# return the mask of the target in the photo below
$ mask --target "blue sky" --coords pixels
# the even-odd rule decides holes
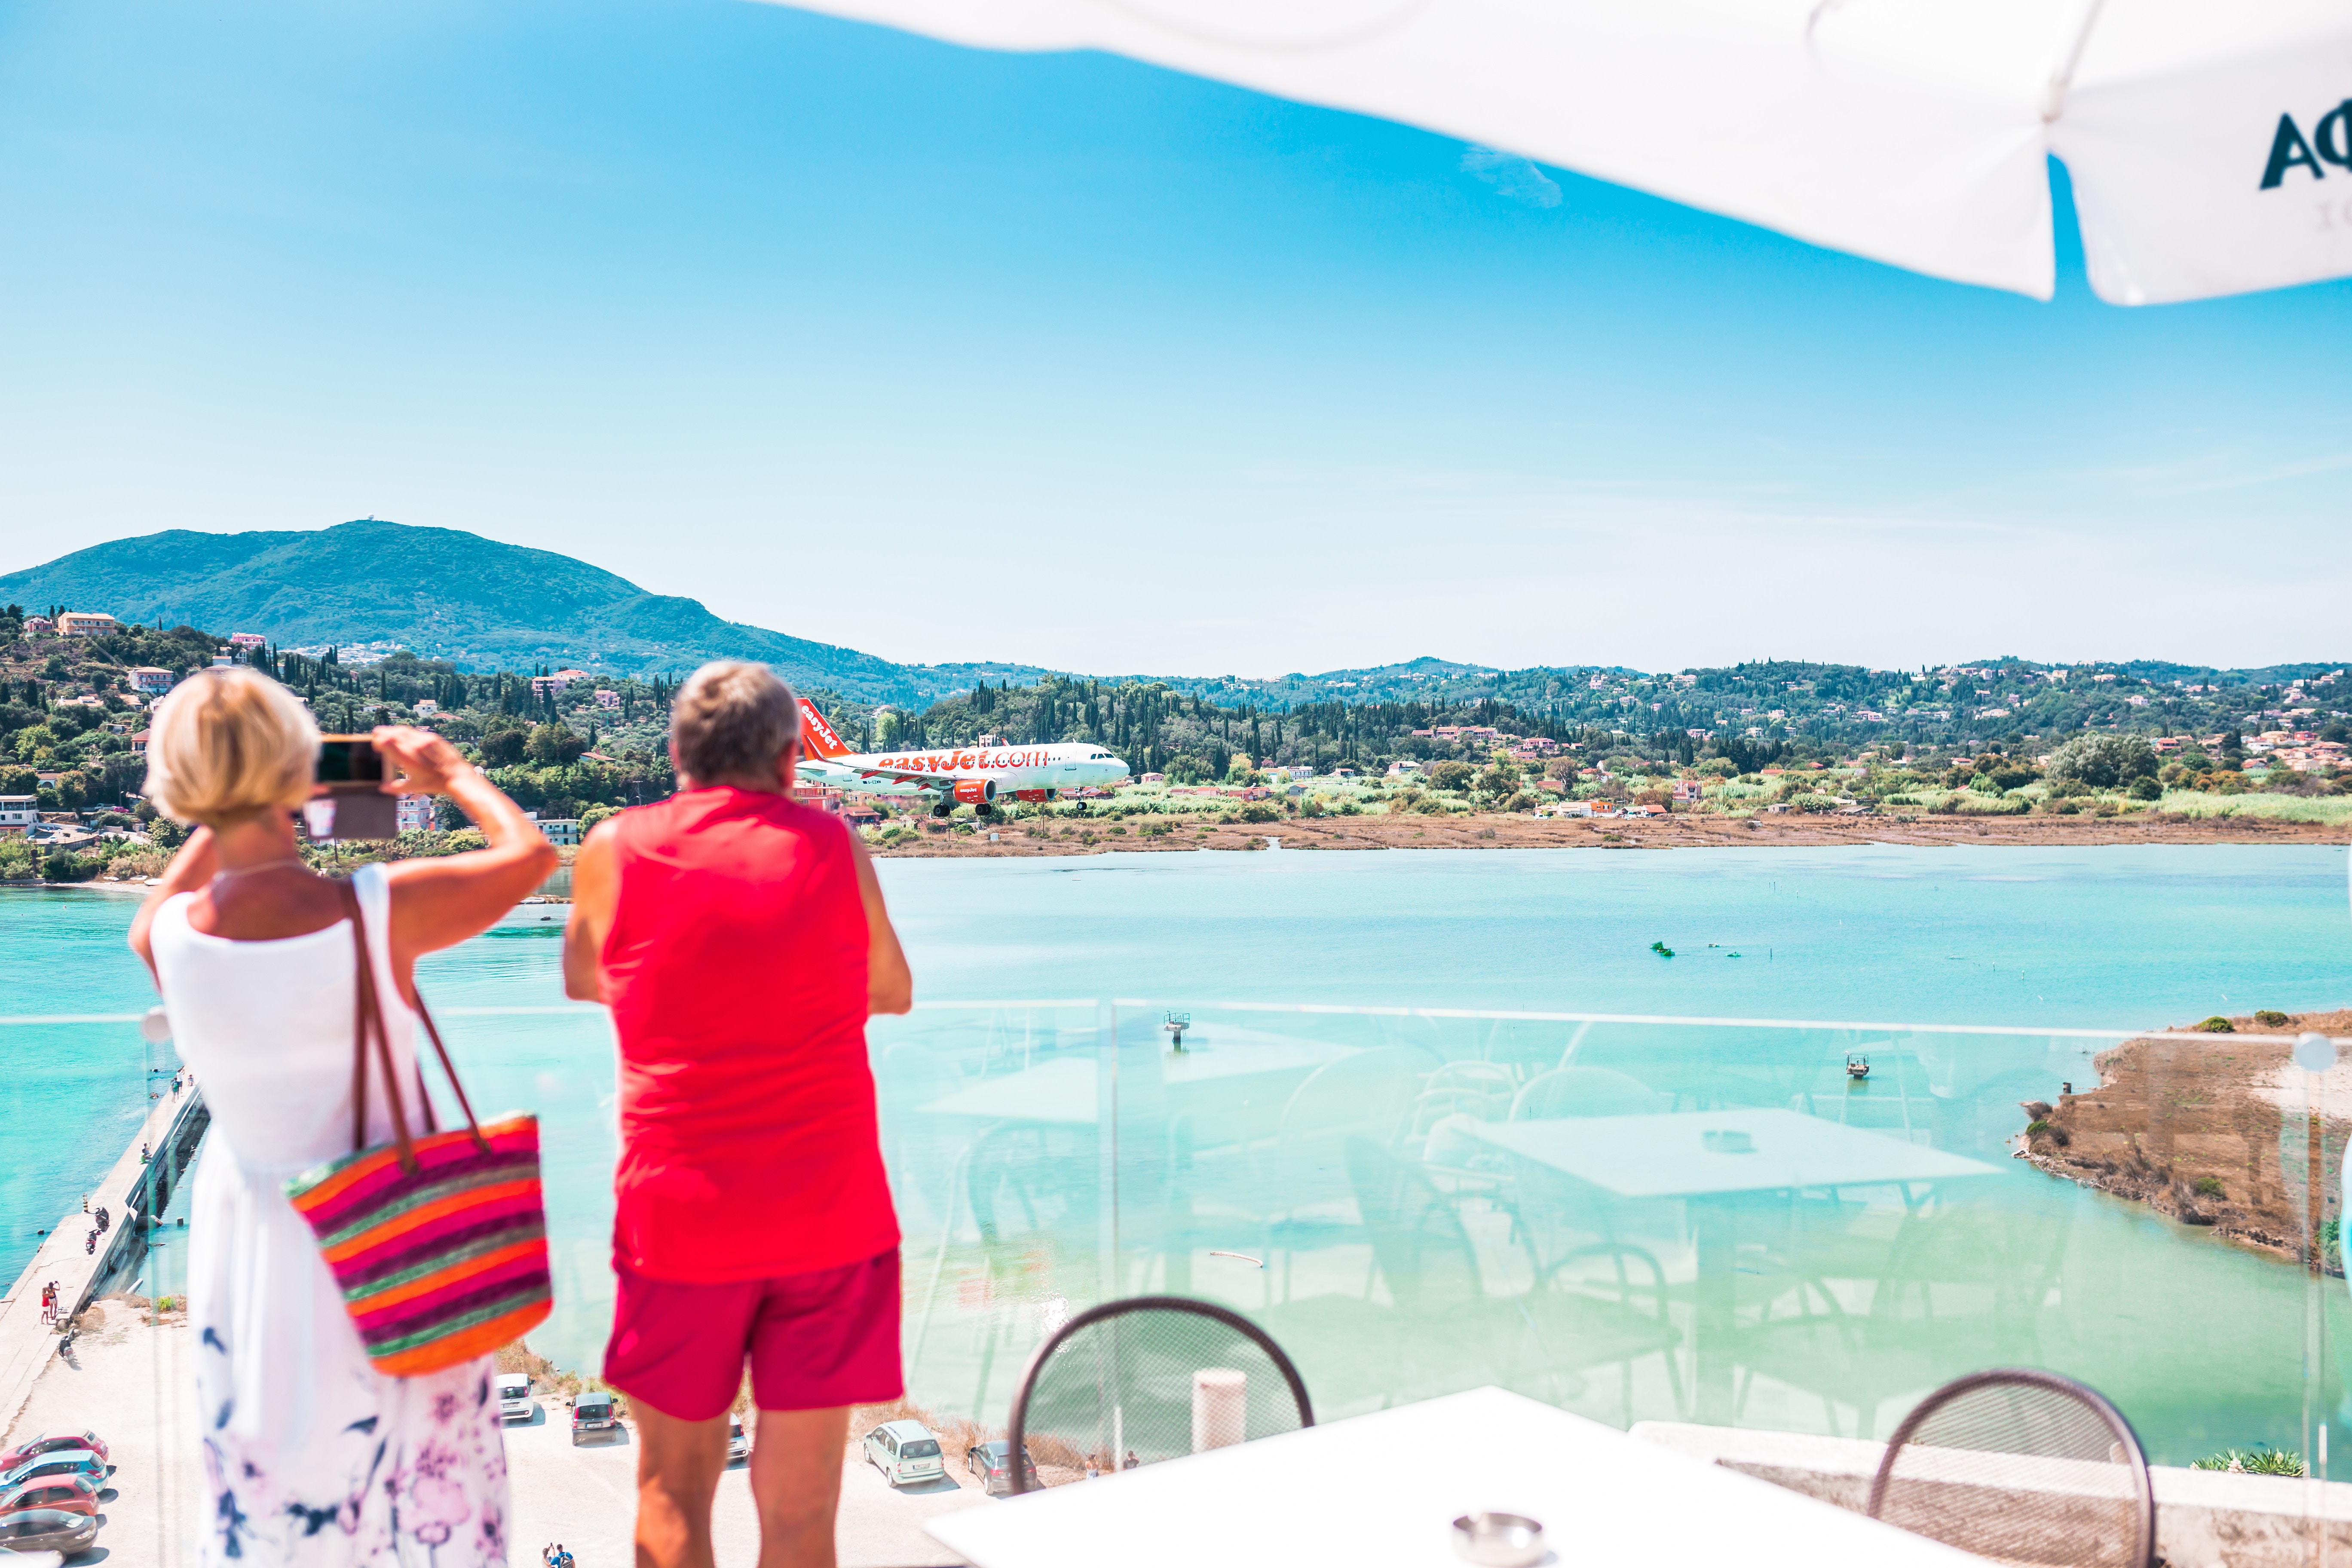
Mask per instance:
[[[2259,662],[2346,656],[2352,286],[2131,311],[2093,302],[2069,254],[2051,305],[1918,278],[1439,136],[1277,100],[1102,56],[982,53],[743,0],[209,5],[0,0],[0,569],[155,528],[307,528],[371,514],[566,551],[735,617],[904,659],[1017,658],[1076,669],[1270,674],[1413,658],[1667,667],[1777,655],[1895,666],[1990,654]]]

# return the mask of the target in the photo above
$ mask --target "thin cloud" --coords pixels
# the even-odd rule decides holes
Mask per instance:
[[[1563,200],[1561,187],[1525,157],[1475,144],[1466,146],[1459,161],[1461,170],[1494,188],[1497,194],[1509,200],[1538,208],[1558,207]]]

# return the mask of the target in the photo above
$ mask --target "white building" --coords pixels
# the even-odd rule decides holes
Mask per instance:
[[[259,648],[267,646],[267,638],[264,635],[247,632],[234,633],[228,641],[233,647],[248,648]]]
[[[595,705],[601,709],[617,709],[621,702],[621,694],[616,690],[609,689],[600,689],[593,693]]]
[[[0,795],[0,836],[22,835],[39,822],[37,795]]]
[[[168,692],[173,684],[173,676],[171,670],[154,667],[138,667],[129,671],[129,683],[133,690],[145,695],[159,695]]]
[[[559,846],[577,846],[580,842],[580,825],[578,819],[540,819],[536,824],[550,843]]]
[[[428,699],[422,699],[415,703],[414,710],[420,718],[435,715],[439,712],[439,705],[436,700]]]
[[[396,831],[403,833],[430,831],[436,826],[436,807],[432,796],[417,795],[404,795],[396,799]]]

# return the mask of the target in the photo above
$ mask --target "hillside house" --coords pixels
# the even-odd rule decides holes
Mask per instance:
[[[621,695],[616,689],[600,688],[593,694],[593,701],[598,708],[606,710],[616,709],[621,705]]]
[[[132,754],[143,756],[147,752],[150,736],[150,731],[142,730],[129,735],[129,746]]]
[[[230,647],[236,648],[261,648],[267,646],[268,639],[264,635],[247,632],[234,633],[229,639]]]
[[[27,637],[52,634],[55,630],[55,625],[47,616],[37,615],[24,618],[23,629]]]
[[[144,695],[154,696],[169,692],[174,681],[173,671],[155,667],[138,667],[128,672],[128,682],[132,690]]]
[[[37,796],[30,795],[0,795],[0,836],[21,836],[38,824]]]
[[[118,629],[120,623],[111,614],[87,612],[65,612],[58,619],[58,629],[61,635],[68,637],[89,637],[108,635]]]

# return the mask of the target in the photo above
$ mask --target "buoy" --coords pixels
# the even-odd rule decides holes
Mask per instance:
[[[1674,950],[1668,947],[1661,941],[1655,941],[1650,946],[1650,951],[1664,958],[1672,959],[1675,955]]]

